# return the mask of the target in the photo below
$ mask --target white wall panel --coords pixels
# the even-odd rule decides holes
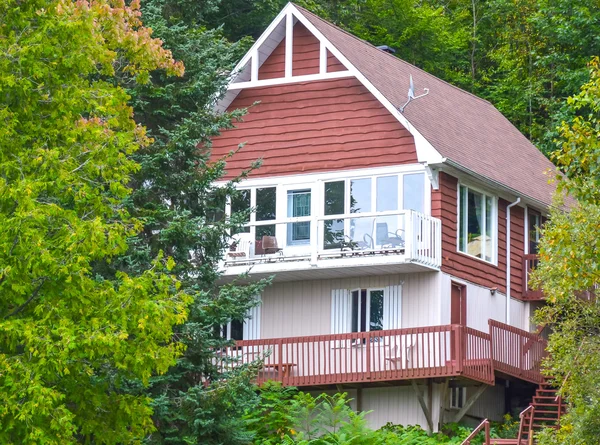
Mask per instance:
[[[263,291],[262,298],[261,338],[271,338],[331,334],[331,297],[333,289],[382,288],[402,284],[402,327],[411,327],[435,325],[440,324],[440,289],[441,277],[439,272],[417,274],[373,276],[328,280],[315,280],[275,283]]]

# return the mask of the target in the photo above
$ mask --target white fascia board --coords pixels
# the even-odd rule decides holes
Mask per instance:
[[[299,10],[294,5],[290,5],[296,18],[337,58],[348,70],[352,74],[357,78],[414,137],[418,161],[422,163],[433,164],[443,163],[444,159],[441,155],[427,140],[389,100],[327,39],[309,20],[305,18]]]
[[[310,173],[303,173],[295,175],[276,176],[258,177],[245,179],[241,181],[238,187],[242,188],[247,187],[263,187],[277,185],[287,185],[313,183],[319,181],[329,181],[349,178],[356,179],[354,178],[369,177],[400,173],[414,173],[425,172],[425,167],[421,164],[399,164],[399,165],[348,170]],[[214,182],[216,186],[222,186],[229,181]]]

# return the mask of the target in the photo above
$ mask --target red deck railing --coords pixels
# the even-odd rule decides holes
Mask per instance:
[[[257,378],[259,384],[269,380],[279,380],[285,385],[306,386],[405,380],[421,378],[461,376],[489,384],[494,384],[494,369],[534,382],[540,381],[539,364],[545,344],[538,336],[496,322],[490,322],[490,334],[459,325],[448,325],[366,332],[240,341],[223,351],[221,359],[217,364],[223,372],[237,366],[263,359],[263,367]]]
[[[531,271],[536,268],[539,260],[538,255],[534,254],[527,254],[523,256],[523,266],[522,270],[523,286],[523,292],[522,296],[524,300],[530,301],[534,301],[543,300],[544,296],[541,290],[535,289],[530,288],[529,281]]]
[[[542,337],[537,334],[527,332],[522,330],[493,320],[489,320],[490,333],[491,337],[491,350],[494,368],[509,375],[515,376],[534,383],[542,383],[544,379],[541,373],[541,363],[546,354],[546,349],[547,343]]]

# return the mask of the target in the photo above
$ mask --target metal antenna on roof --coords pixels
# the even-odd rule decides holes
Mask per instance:
[[[409,103],[413,100],[418,99],[425,96],[429,94],[429,90],[428,88],[424,88],[424,94],[417,96],[414,95],[414,85],[412,75],[410,75],[410,81],[408,93],[408,99],[406,103],[400,107],[398,108],[400,112],[404,112],[404,110]]]

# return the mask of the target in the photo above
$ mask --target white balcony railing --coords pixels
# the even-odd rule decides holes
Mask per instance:
[[[280,220],[256,221],[245,226],[245,231],[234,236],[234,242],[225,256],[224,265],[225,269],[235,266],[277,262],[303,262],[315,265],[327,261],[343,258],[363,258],[367,256],[396,255],[399,262],[411,262],[438,269],[441,264],[441,220],[410,210],[403,211],[369,212],[346,215],[293,217]]]

